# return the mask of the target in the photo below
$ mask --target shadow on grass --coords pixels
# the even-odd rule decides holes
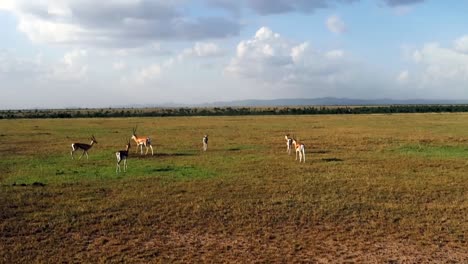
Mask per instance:
[[[326,154],[332,152],[328,150],[313,150],[308,152],[311,152],[309,153],[322,154]]]
[[[39,182],[35,182],[31,184],[27,184],[23,183],[19,184],[16,184],[16,182],[11,185],[13,186],[18,186],[23,187],[27,186],[40,187],[44,187],[46,184]]]
[[[227,151],[239,151],[242,149],[240,148],[228,148]]]
[[[238,146],[233,146],[229,148],[226,149],[226,151],[234,152],[238,151],[247,150],[257,150],[261,148],[262,147],[251,145],[242,145]]]
[[[160,168],[152,169],[153,172],[165,172],[174,171],[177,169],[174,167],[164,167]]]
[[[335,158],[323,158],[322,161],[329,162],[341,162],[345,161],[343,159]]]

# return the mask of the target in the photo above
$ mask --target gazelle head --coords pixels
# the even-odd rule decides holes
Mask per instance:
[[[137,130],[137,126],[134,128],[131,129],[133,130],[131,139],[136,140],[137,138],[136,132]]]
[[[98,143],[97,140],[96,140],[94,135],[92,135],[90,139],[92,140],[92,143]]]

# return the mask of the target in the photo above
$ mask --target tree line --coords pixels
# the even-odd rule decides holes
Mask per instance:
[[[0,119],[34,118],[94,118],[117,117],[163,117],[186,116],[230,116],[253,115],[318,115],[341,114],[382,114],[405,113],[445,113],[468,112],[468,105],[387,105],[383,106],[308,106],[286,107],[221,107],[199,108],[182,107],[178,108],[110,108],[90,109],[86,108],[78,109],[43,109],[21,110],[4,110],[0,111]]]

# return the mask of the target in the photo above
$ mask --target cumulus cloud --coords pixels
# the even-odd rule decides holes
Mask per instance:
[[[56,64],[52,65],[46,77],[55,81],[83,81],[87,79],[88,65],[86,61],[88,54],[86,50],[79,49],[81,50],[74,50],[64,54],[63,58]]]
[[[266,27],[261,27],[252,39],[244,40],[237,45],[236,54],[225,69],[226,73],[244,78],[256,80],[273,85],[293,85],[304,86],[316,84],[332,83],[339,81],[343,73],[346,63],[343,59],[345,53],[341,50],[334,50],[325,52],[321,52],[313,49],[309,43],[296,43],[285,38]]]
[[[330,31],[334,33],[339,34],[346,32],[346,26],[339,16],[334,15],[329,17],[328,16],[326,23],[327,27]]]
[[[398,82],[408,85],[409,88],[413,88],[420,91],[422,97],[434,97],[445,98],[449,95],[453,98],[467,97],[466,84],[468,81],[468,54],[459,51],[460,47],[443,47],[437,43],[428,43],[420,48],[413,50],[411,58],[413,64],[410,69],[402,72],[397,78]],[[457,39],[462,40],[463,38]]]
[[[398,76],[397,75],[397,80],[399,83],[403,83],[407,82],[409,78],[409,74],[408,70],[406,70],[401,72],[400,72]]]
[[[8,52],[0,52],[0,77],[4,79],[4,81],[10,80],[17,81],[82,81],[87,79],[88,67],[87,58],[88,54],[86,50],[75,49],[66,53],[57,61],[43,61],[41,54],[38,54],[34,59],[22,58],[15,54]]]
[[[160,40],[198,40],[210,38],[223,38],[238,34],[241,26],[232,20],[221,17],[212,16],[194,17],[183,11],[181,1],[145,0],[94,1],[90,0],[67,0],[59,1],[51,0],[33,1],[19,0],[3,3],[0,7],[15,14],[18,19],[18,29],[24,33],[33,41],[43,43],[51,43],[127,47],[133,47]]]
[[[455,50],[459,51],[460,52],[467,53],[468,55],[468,35],[466,35],[461,37],[456,40],[455,41]]]
[[[122,84],[126,87],[131,86],[135,86],[142,87],[154,84],[155,81],[159,81],[162,77],[163,69],[164,68],[161,64],[157,63],[151,63],[153,64],[146,65],[134,70],[127,74],[123,74],[120,79],[120,84]]]
[[[183,51],[180,55],[180,58],[193,57],[205,58],[208,57],[216,57],[220,56],[224,53],[219,46],[214,43],[210,42],[196,42],[192,48],[188,48]]]
[[[437,43],[430,43],[419,49],[415,50],[413,56],[415,62],[423,68],[423,78],[428,81],[468,81],[468,54],[461,53],[456,50],[442,47]]]

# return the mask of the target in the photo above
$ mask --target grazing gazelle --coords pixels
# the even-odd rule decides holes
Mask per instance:
[[[208,147],[208,135],[204,135],[202,142],[203,142],[203,151],[206,151]]]
[[[305,145],[301,143],[299,143],[294,137],[292,143],[295,149],[296,153],[296,161],[299,154],[299,162],[303,161],[305,164]]]
[[[287,146],[287,152],[290,156],[291,153],[293,138],[290,138],[288,133],[286,136],[285,134],[285,138]]]
[[[133,139],[136,143],[137,145],[135,154],[136,153],[137,153],[139,146],[141,149],[141,156],[143,153],[143,146],[145,146],[146,150],[145,156],[148,152],[148,148],[152,149],[151,150],[152,156],[153,154],[153,150],[150,137],[145,137],[147,136],[142,137],[138,137],[136,134],[137,127],[133,129],[133,133],[131,139]]]
[[[125,150],[121,150],[116,152],[117,163],[116,168],[116,173],[120,172],[121,171],[120,164],[123,159],[124,168],[124,172],[126,172],[127,168],[127,161],[129,153],[129,150],[131,146],[130,142],[130,138],[127,143],[126,148]]]
[[[80,143],[74,143],[71,145],[72,149],[71,154],[73,160],[74,158],[74,156],[73,155],[75,151],[80,149],[84,151],[83,152],[79,158],[80,160],[85,153],[88,160],[88,150],[96,143],[98,143],[94,136],[95,135],[92,135],[90,144]]]

